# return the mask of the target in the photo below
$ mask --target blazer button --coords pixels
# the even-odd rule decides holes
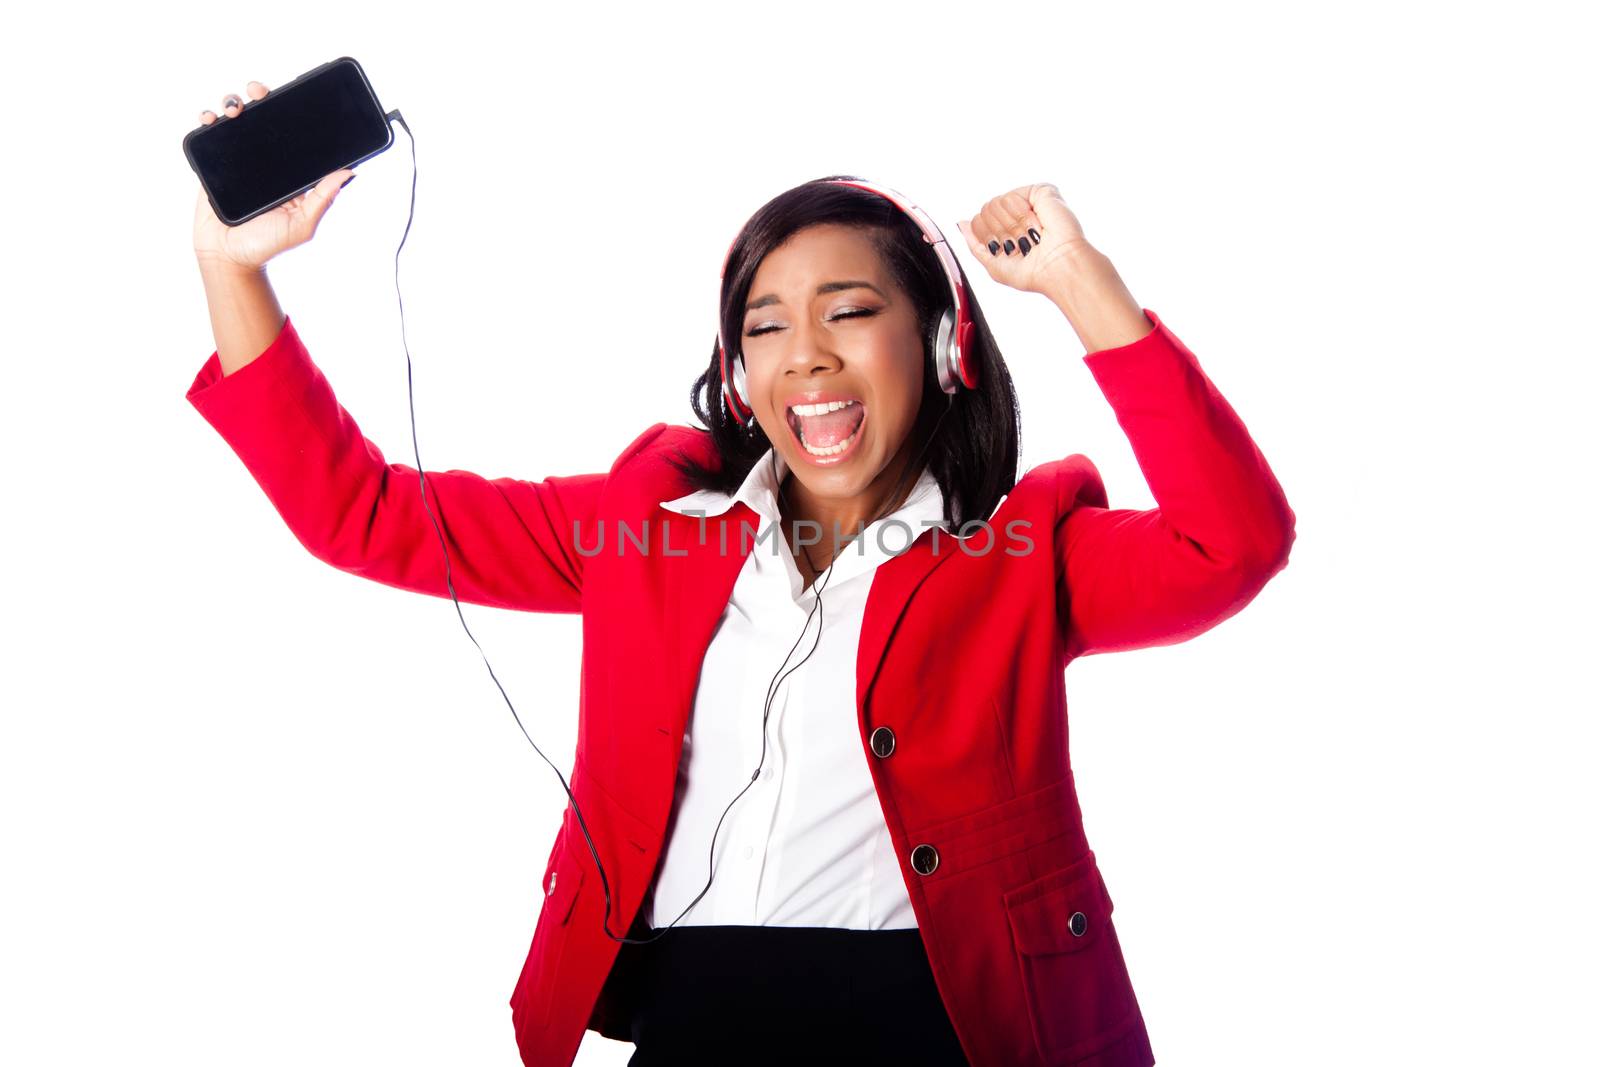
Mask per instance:
[[[1087,918],[1083,912],[1079,911],[1070,916],[1069,927],[1072,933],[1076,936],[1084,936],[1087,926]]]
[[[556,878],[559,871],[552,871],[546,893],[547,897],[552,895],[556,884]]]
[[[932,874],[937,867],[939,862],[938,853],[933,846],[926,844],[917,845],[912,851],[910,858],[913,869],[923,875]]]
[[[892,730],[885,726],[879,726],[870,736],[870,743],[873,753],[880,758],[888,757],[895,749],[895,736]]]

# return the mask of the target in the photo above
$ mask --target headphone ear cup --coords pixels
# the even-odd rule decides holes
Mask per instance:
[[[960,325],[958,341],[961,355],[957,370],[965,386],[972,391],[979,387],[976,355],[972,346],[972,338],[975,327],[973,321],[969,320]]]
[[[732,414],[735,422],[747,429],[752,425],[753,411],[748,403],[743,364],[742,353],[737,353],[731,361],[719,342],[718,351],[719,363],[722,369],[722,399]]]

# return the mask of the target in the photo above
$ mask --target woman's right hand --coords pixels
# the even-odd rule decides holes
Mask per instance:
[[[343,183],[354,174],[353,170],[341,169],[326,176],[312,189],[238,226],[227,226],[216,215],[202,186],[199,191],[195,214],[194,249],[202,264],[215,264],[259,272],[276,254],[311,240],[321,218],[336,197]],[[237,117],[243,110],[235,95],[223,97],[223,121]],[[251,100],[260,101],[270,92],[265,85],[252,80],[246,88]],[[216,114],[206,109],[199,117],[203,125],[219,121]]]

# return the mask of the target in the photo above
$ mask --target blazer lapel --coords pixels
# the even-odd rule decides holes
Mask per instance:
[[[865,607],[857,655],[857,700],[858,720],[864,723],[864,710],[888,644],[914,593],[935,567],[960,550],[953,536],[944,530],[928,529],[904,552],[881,563],[875,571]],[[937,533],[939,549],[936,553],[932,546]]]

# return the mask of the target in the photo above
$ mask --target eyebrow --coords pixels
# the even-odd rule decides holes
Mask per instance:
[[[857,288],[869,288],[887,301],[888,297],[875,285],[868,281],[862,280],[843,280],[824,283],[818,286],[816,291],[817,295]],[[746,312],[762,307],[781,302],[776,294],[769,293],[747,304]]]

